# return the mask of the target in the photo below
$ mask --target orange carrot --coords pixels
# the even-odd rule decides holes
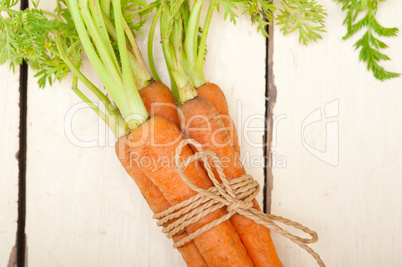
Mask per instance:
[[[186,137],[194,139],[202,145],[205,150],[211,150],[216,153],[220,160],[227,179],[230,180],[244,175],[245,171],[234,148],[230,144],[230,138],[228,132],[223,130],[225,127],[217,111],[207,99],[201,96],[195,98],[186,102],[179,107],[179,116],[181,127]],[[231,217],[231,221],[235,227],[255,266],[282,266],[275,249],[268,229],[243,216],[237,214]],[[260,209],[258,204],[254,199],[254,208]]]
[[[178,124],[177,107],[174,101],[171,91],[162,82],[153,82],[141,90],[140,89],[140,94],[146,108],[150,115],[158,114]],[[141,193],[151,209],[155,214],[163,211],[171,207],[171,205],[156,185],[140,170],[134,171],[130,166],[130,158],[119,157],[122,165],[133,179],[136,183]],[[195,244],[191,241],[178,249],[187,265],[187,266],[198,267],[204,267],[208,266]],[[172,239],[177,242],[187,236],[187,232],[183,231],[175,235]],[[121,147],[122,142],[116,142],[116,151],[123,151]]]
[[[208,83],[197,89],[198,95],[204,97],[214,106],[221,118],[228,132],[230,137],[231,143],[236,152],[240,155],[240,149],[239,145],[237,132],[236,127],[233,121],[229,115],[229,111],[227,101],[225,96],[223,92],[219,86],[214,83]]]
[[[206,39],[214,10],[217,6],[215,1],[211,1],[205,17],[201,39],[198,34],[203,1],[197,1],[190,9],[187,5],[181,10],[181,14],[172,21],[173,15],[168,7],[156,12],[160,17],[161,33],[165,40],[170,40],[161,43],[168,69],[172,82],[177,85],[172,88],[174,95],[178,98],[178,102],[183,103],[179,108],[178,112],[181,127],[186,137],[194,139],[200,143],[205,150],[210,150],[216,153],[220,161],[226,176],[230,180],[242,176],[245,171],[239,159],[239,154],[235,149],[236,145],[226,128],[230,121],[223,122],[219,114],[227,113],[227,103],[218,96],[220,90],[195,90],[205,84],[205,78],[203,65],[206,51]],[[282,266],[275,251],[268,229],[240,215],[234,215],[231,220],[237,231],[255,266]],[[260,209],[257,203],[254,199],[254,207]],[[159,16],[155,16],[153,23],[154,26]],[[206,94],[207,98],[199,95]],[[216,109],[211,103],[215,103]],[[233,131],[229,130],[232,136]]]
[[[155,81],[148,85],[144,88],[139,91],[140,95],[145,107],[150,115],[153,116],[155,115],[164,117],[178,126],[179,126],[179,122],[177,114],[177,106],[174,100],[173,94],[168,87],[159,81]]]
[[[173,123],[159,116],[154,116],[149,120],[134,131],[128,135],[119,140],[116,148],[124,152],[119,154],[120,159],[122,157],[132,161],[128,164],[125,160],[125,165],[129,167],[131,172],[136,172],[139,170],[146,174],[159,189],[172,205],[177,204],[197,194],[188,187],[175,170],[174,165],[174,157],[175,149],[183,137],[180,131]],[[209,266],[253,266],[253,265],[235,229],[229,221],[225,221],[194,239],[194,241]],[[211,182],[200,164],[193,162],[184,171],[187,176],[196,186],[206,189],[212,186]],[[203,226],[225,214],[224,209],[220,209],[205,216],[195,223],[186,228],[188,233],[192,233]],[[191,148],[187,145],[183,150],[181,157],[186,158],[193,155]]]
[[[232,145],[238,155],[240,155],[240,150],[237,132],[236,127],[233,121],[229,115],[229,111],[227,101],[225,96],[223,92],[219,86],[214,83],[207,83],[197,89],[198,95],[204,97],[214,106],[221,118],[229,134]]]
[[[130,160],[128,157],[124,157],[120,156],[119,159],[129,175],[133,178],[141,192],[141,193],[149,205],[150,208],[155,214],[163,211],[171,207],[171,205],[166,199],[157,186],[141,171],[130,168]],[[190,242],[185,245],[179,248],[178,249],[187,265],[187,266],[198,267],[204,267],[208,266],[204,259],[193,242]],[[187,234],[184,230],[183,232],[177,234],[172,238],[176,242],[187,236]],[[123,150],[124,141],[119,141],[123,139],[121,139],[116,143],[116,153]]]

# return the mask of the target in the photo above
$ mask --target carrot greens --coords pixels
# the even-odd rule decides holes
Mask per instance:
[[[8,0],[1,0],[0,5],[0,11],[7,14],[7,18],[0,14],[0,64],[5,64],[8,60],[11,66],[14,70],[15,65],[21,65],[24,59],[36,73],[39,78],[39,85],[43,88],[48,83],[51,85],[56,80],[60,81],[64,79],[69,71],[68,67],[59,56],[54,39],[55,34],[59,34],[65,36],[64,40],[68,46],[72,46],[71,52],[80,53],[80,48],[73,45],[78,41],[78,37],[71,25],[60,21],[67,11],[61,9],[57,14],[53,14],[53,20],[48,19],[43,12],[37,8],[38,2],[33,2],[34,8],[21,11],[14,10],[19,2]],[[76,59],[71,60],[76,61]]]
[[[152,2],[152,8],[157,9],[152,22],[148,40],[148,57],[154,77],[158,77],[153,58],[153,37],[157,22],[160,21],[161,33],[161,41],[166,63],[171,78],[172,90],[178,103],[182,103],[196,97],[196,88],[200,87],[206,83],[203,66],[206,52],[207,37],[212,18],[213,12],[223,10],[225,19],[229,18],[231,22],[236,23],[237,13],[241,13],[250,17],[251,21],[264,36],[268,36],[266,26],[273,22],[274,18],[275,5],[270,1],[258,0],[209,0],[208,7],[205,17],[201,16],[203,6],[206,5],[204,0],[194,0],[191,5],[190,0],[173,1],[162,0]],[[278,23],[285,34],[295,31],[299,31],[300,42],[306,44],[311,41],[316,41],[321,38],[320,32],[324,32],[324,24],[323,20],[326,14],[324,8],[315,1],[281,0],[281,14],[277,16]]]
[[[131,2],[115,0],[74,0],[58,1],[54,12],[43,11],[39,9],[38,2],[32,2],[33,8],[22,11],[14,10],[19,1],[7,0],[0,0],[0,15],[0,65],[9,60],[11,68],[26,61],[38,78],[39,86],[43,88],[48,82],[51,86],[54,81],[60,81],[66,78],[68,73],[73,73],[72,90],[98,114],[112,130],[117,137],[121,137],[134,129],[147,120],[148,114],[138,92],[153,80],[145,65],[135,39],[133,31],[142,26],[151,10],[143,1]],[[97,88],[82,72],[82,63],[81,59],[84,52],[105,88]],[[105,113],[78,88],[79,79],[97,98],[105,107],[107,112]],[[137,23],[131,20],[137,18]]]
[[[276,24],[281,26],[281,30],[285,35],[297,31],[299,34],[299,42],[306,45],[311,41],[316,41],[323,38],[320,33],[325,31],[324,19],[327,14],[324,9],[322,5],[317,4],[316,0],[281,0],[282,9],[279,9],[280,13],[277,17],[278,22]]]
[[[346,12],[346,16],[344,22],[347,26],[347,33],[342,39],[347,39],[364,29],[365,29],[365,33],[361,37],[354,45],[356,49],[360,49],[359,57],[360,61],[366,62],[368,70],[371,70],[376,78],[382,81],[383,80],[399,77],[399,73],[387,71],[383,67],[379,65],[379,61],[388,61],[391,59],[387,56],[379,51],[388,47],[385,43],[380,40],[379,37],[396,37],[399,30],[396,28],[388,28],[381,26],[376,18],[376,16],[378,9],[378,5],[385,0],[366,0],[362,1],[344,0],[334,0],[343,5],[342,10]],[[358,19],[362,14],[363,16],[359,21]]]
[[[177,102],[184,102],[195,97],[197,89],[206,83],[203,66],[206,52],[208,33],[214,11],[223,11],[224,17],[234,23],[240,14],[248,16],[251,22],[265,36],[269,36],[265,27],[275,21],[285,35],[294,32],[298,32],[300,43],[304,44],[321,39],[321,34],[324,30],[325,9],[315,0],[280,0],[276,3],[266,0],[176,0],[156,0],[149,3],[145,0],[58,0],[55,12],[43,11],[39,9],[39,1],[32,1],[33,8],[22,11],[15,10],[19,0],[0,0],[0,65],[9,62],[12,69],[25,60],[34,72],[41,88],[66,78],[69,72],[73,74],[73,91],[95,111],[110,127],[115,135],[119,137],[132,130],[146,120],[148,114],[137,92],[154,81],[146,66],[135,40],[135,32],[142,33],[142,28],[147,20],[153,15],[148,38],[148,58],[151,71],[156,80],[160,80],[153,57],[153,46],[156,27],[160,23],[162,47],[171,82],[171,87]],[[364,61],[377,79],[383,80],[397,77],[401,74],[387,71],[379,63],[391,59],[380,51],[388,46],[379,38],[397,36],[398,28],[386,28],[380,25],[376,18],[377,10],[381,0],[335,0],[343,5],[346,16],[344,22],[347,26],[346,39],[364,29],[364,33],[354,46],[360,50],[359,60]],[[105,88],[98,88],[84,76],[81,58],[85,53]],[[78,87],[75,79],[79,79],[106,108],[106,113],[101,112]],[[207,8],[206,15],[202,16],[202,8]]]

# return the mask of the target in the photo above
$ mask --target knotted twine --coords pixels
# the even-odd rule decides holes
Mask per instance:
[[[258,194],[260,187],[258,183],[251,176],[247,174],[229,181],[227,180],[220,164],[219,159],[215,153],[209,150],[204,151],[201,145],[193,139],[183,139],[176,148],[174,157],[175,165],[175,169],[179,174],[183,181],[194,191],[198,194],[168,209],[153,216],[157,221],[157,226],[164,226],[162,231],[169,238],[171,238],[191,224],[195,223],[204,216],[221,208],[226,207],[227,214],[202,227],[179,241],[174,243],[173,247],[176,248],[180,247],[217,225],[227,220],[232,216],[237,213],[246,217],[289,239],[313,256],[320,266],[325,266],[319,255],[307,245],[318,241],[318,236],[316,232],[301,224],[288,219],[270,214],[266,214],[254,208],[253,200]],[[208,175],[214,186],[206,190],[198,187],[192,183],[184,173],[184,169],[191,163],[199,160],[203,162],[204,168]],[[283,224],[300,230],[310,235],[312,238],[302,238],[291,233],[277,225],[275,222],[279,222]],[[180,158],[182,150],[187,145],[191,145],[198,151],[189,157],[182,162]],[[220,183],[213,173],[211,165],[208,158],[210,158],[221,181]]]

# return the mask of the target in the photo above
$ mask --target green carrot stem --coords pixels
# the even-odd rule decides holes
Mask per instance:
[[[129,40],[131,47],[134,45],[137,47],[139,58],[138,60],[131,51],[135,51],[132,49],[128,50],[128,55],[132,72],[133,77],[136,82],[137,89],[140,90],[147,86],[152,79],[152,75],[149,72],[146,66],[133,35],[131,33],[131,37]],[[103,15],[104,21],[108,32],[112,39],[117,43],[117,35],[116,30],[110,19]],[[125,30],[126,32],[126,27]]]
[[[0,7],[0,11],[3,11],[11,14],[18,15],[19,15],[19,11],[16,11],[9,8],[4,7]]]
[[[88,34],[83,20],[79,12],[77,0],[69,0],[69,8],[77,31],[85,51],[87,55],[99,77],[113,99],[116,103],[120,110],[124,110],[127,104],[123,96],[119,96],[119,86],[114,80],[110,78],[109,74],[105,68],[102,61],[99,57],[97,52],[94,47],[91,39]]]
[[[214,12],[217,0],[210,0],[210,4],[208,10],[203,27],[202,31],[202,35],[200,40],[200,44],[198,50],[197,62],[204,62],[204,58],[206,49],[206,42],[213,14],[213,12]]]
[[[195,62],[197,58],[197,49],[198,33],[200,17],[202,6],[204,0],[196,0],[191,11],[187,29],[186,36],[184,43],[184,47],[186,55],[187,60],[192,61],[190,62]]]
[[[82,101],[83,101],[98,115],[107,125],[108,123],[108,116],[103,112],[88,98],[78,89],[78,77],[74,75],[73,76],[72,89]]]
[[[172,32],[173,24],[169,23],[173,20],[167,16],[165,12],[162,12],[160,27],[161,27],[162,43],[162,47],[163,51],[171,82],[172,85],[171,88],[176,101],[177,103],[182,103],[188,100],[186,92],[189,84],[189,79],[186,73],[181,71],[178,61],[176,53],[174,48],[170,42],[170,36],[165,33]]]
[[[56,44],[59,54],[62,59],[68,66],[73,73],[75,77],[79,78],[84,85],[88,87],[95,96],[103,103],[107,110],[109,114],[117,116],[121,115],[119,111],[113,107],[113,106],[108,97],[103,94],[97,87],[84,76],[69,58],[67,53],[68,49],[66,50],[64,46],[62,44],[61,37],[56,37]]]
[[[123,84],[124,93],[130,103],[134,104],[129,106],[131,113],[129,116],[125,116],[125,119],[128,125],[136,124],[136,127],[131,128],[132,130],[139,126],[147,120],[149,116],[147,111],[143,103],[136,87],[135,81],[130,68],[130,63],[128,57],[127,47],[125,34],[124,27],[124,20],[121,9],[120,0],[112,0],[113,10],[115,17],[115,26],[117,35],[120,58],[121,63],[122,67],[122,71],[124,86]]]
[[[108,19],[110,16],[110,7],[111,3],[110,0],[101,0],[101,6],[102,12]]]
[[[97,36],[99,35],[105,47],[113,62],[113,67],[119,71],[121,70],[118,67],[119,64],[110,41],[109,35],[106,28],[105,22],[103,18],[103,13],[100,6],[99,1],[100,0],[92,0],[88,2],[89,8],[90,13],[91,11],[91,16],[94,23],[95,28],[97,32]],[[85,10],[85,14],[87,12],[86,8]]]
[[[206,82],[204,72],[204,62],[206,50],[206,42],[208,33],[212,18],[213,13],[215,9],[216,3],[217,0],[210,0],[210,3],[204,24],[201,37],[196,60],[193,64],[193,68],[189,67],[189,75],[193,82],[196,88],[203,86]]]
[[[78,81],[78,77],[74,75],[73,80],[72,89],[76,95],[92,109],[108,126],[117,138],[119,138],[125,135],[126,135],[126,130],[125,132],[124,124],[120,123],[125,120],[123,120],[118,117],[117,118],[117,122],[114,118],[114,115],[110,116],[108,116],[103,112],[91,101],[79,90],[77,85]]]
[[[196,88],[200,87],[206,83],[204,72],[204,61],[206,49],[206,42],[209,29],[213,13],[216,6],[216,0],[211,0],[209,6],[207,14],[205,18],[203,31],[200,39],[199,35],[199,31],[200,17],[202,4],[203,0],[198,0],[194,5],[190,13],[186,30],[185,51],[184,61],[185,67],[190,78]]]
[[[172,48],[176,56],[176,68],[171,72],[177,84],[180,100],[183,103],[196,97],[197,93],[193,85],[189,76],[188,76],[183,64],[182,51],[183,51],[182,47],[183,39],[182,41],[183,33],[183,28],[182,19],[178,16],[177,16],[174,23],[173,30],[170,41],[172,45]]]
[[[137,84],[141,85],[137,88],[140,90],[147,86],[148,85],[150,80],[152,80],[152,77],[150,73],[147,68],[143,58],[136,41],[134,36],[129,27],[125,19],[124,18],[122,19],[124,30],[131,46],[131,48],[135,57],[135,62],[137,66],[138,64],[137,70],[135,75]]]
[[[73,50],[76,54],[76,48],[80,45],[80,41],[76,40],[78,41],[76,41],[71,45],[67,48],[67,54],[70,54]],[[57,40],[57,37],[56,38]]]
[[[155,80],[159,81],[161,80],[157,72],[155,65],[153,53],[153,44],[155,31],[157,23],[161,15],[162,11],[162,9],[158,8],[152,22],[149,33],[148,38],[147,48],[148,58],[149,63],[151,71]]]
[[[137,14],[142,13],[149,10],[154,8],[156,6],[157,2],[156,1],[142,8],[137,9],[133,10],[129,10],[124,12],[124,14]]]
[[[183,22],[177,5],[170,9],[166,6],[161,6],[162,12],[160,21],[162,41],[162,46],[171,81],[175,86],[171,88],[177,103],[183,103],[196,97],[197,93],[188,75],[184,66],[183,51]],[[198,3],[197,9],[202,8],[202,2],[200,7]],[[177,13],[169,13],[173,10]]]
[[[100,58],[104,65],[111,78],[121,87],[122,87],[120,76],[121,71],[118,65],[114,65],[113,55],[109,54],[110,50],[107,49],[107,46],[99,33],[91,15],[89,11],[88,4],[88,0],[79,0],[79,4],[81,16],[84,21],[88,31],[93,39],[96,48],[101,56]],[[110,46],[110,42],[109,43]]]
[[[94,68],[109,94],[116,104],[127,123],[127,128],[132,130],[137,127],[138,123],[135,119],[135,115],[147,118],[148,114],[145,109],[137,91],[135,89],[135,85],[129,89],[123,86],[123,81],[126,82],[126,78],[119,77],[119,72],[115,69],[113,70],[110,58],[104,46],[97,42],[101,42],[99,36],[93,26],[94,22],[86,11],[86,19],[88,22],[89,27],[88,29],[93,37],[95,42],[99,50],[97,51],[92,43],[92,41],[88,34],[83,18],[80,13],[77,0],[68,0],[70,11],[75,25],[84,49]],[[127,64],[124,64],[123,75],[127,76]],[[81,5],[81,8],[85,14],[86,7]],[[85,5],[86,1],[85,0],[81,2]],[[118,18],[118,14],[114,16]],[[119,36],[119,41],[122,39]]]

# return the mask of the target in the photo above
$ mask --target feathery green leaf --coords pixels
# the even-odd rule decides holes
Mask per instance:
[[[354,45],[356,49],[360,49],[359,59],[367,64],[367,69],[372,71],[375,77],[381,81],[392,78],[399,77],[400,73],[389,72],[379,65],[379,61],[387,61],[391,59],[387,56],[379,51],[388,47],[383,41],[379,40],[376,36],[381,37],[392,37],[397,36],[398,30],[397,28],[388,28],[381,26],[375,17],[378,9],[379,2],[383,2],[385,0],[334,0],[343,5],[342,10],[346,12],[346,16],[343,23],[347,26],[347,33],[343,38],[345,40],[356,34],[361,30],[365,30],[365,32],[359,40]],[[357,21],[359,15],[363,15],[364,17]]]

